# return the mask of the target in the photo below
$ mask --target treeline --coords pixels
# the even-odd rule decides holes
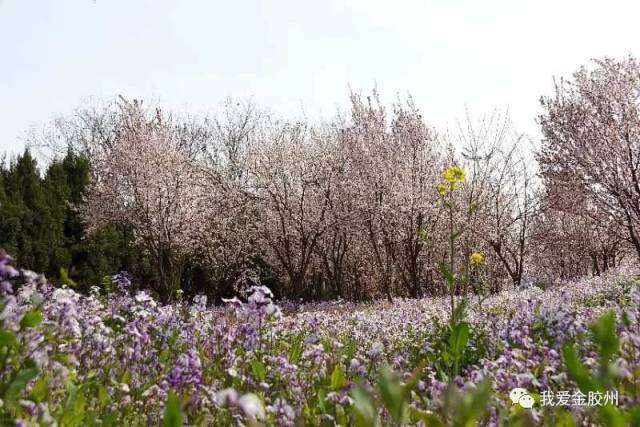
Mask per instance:
[[[71,284],[79,290],[88,292],[92,286],[111,287],[111,275],[123,271],[131,274],[138,286],[155,288],[157,282],[148,256],[143,247],[136,242],[134,229],[129,225],[114,223],[101,226],[92,233],[88,233],[86,224],[81,217],[81,211],[91,178],[91,166],[88,157],[71,149],[64,155],[54,159],[42,170],[30,150],[26,149],[21,155],[0,161],[0,248],[16,259],[16,264],[34,271],[45,273],[50,282],[58,284]],[[198,293],[208,293],[218,299],[233,294],[232,286],[223,287],[220,283],[213,283],[200,266],[200,262],[194,259],[186,265],[180,279],[181,287],[190,295]]]
[[[61,282],[61,269],[65,269],[73,280],[86,290],[90,285],[101,285],[104,277],[125,269],[143,278],[148,275],[143,255],[133,244],[133,231],[128,227],[116,224],[105,226],[92,235],[86,235],[78,210],[90,179],[90,165],[87,158],[70,151],[62,158],[51,162],[44,171],[39,170],[36,160],[28,149],[13,159],[3,161],[0,165],[0,246],[17,259],[19,264],[35,271],[44,272],[54,282]]]
[[[543,285],[552,280],[602,272],[640,254],[638,195],[640,112],[634,95],[640,87],[640,68],[634,59],[597,61],[595,71],[582,70],[542,102],[544,113],[539,119],[545,138],[539,151],[530,151],[526,137],[513,129],[508,119],[495,115],[476,121],[469,119],[457,129],[443,134],[427,124],[410,97],[387,108],[374,93],[367,97],[352,92],[350,113],[321,122],[279,119],[249,102],[227,101],[216,116],[200,118],[184,117],[121,98],[101,108],[85,108],[56,121],[31,144],[53,159],[41,179],[29,152],[2,170],[2,232],[0,244],[18,256],[20,264],[56,275],[60,266],[66,267],[71,278],[85,285],[101,283],[101,276],[123,269],[132,272],[140,284],[151,287],[165,300],[176,297],[179,288],[188,294],[205,292],[215,299],[235,294],[258,279],[267,284],[281,297],[309,299],[339,298],[362,300],[379,297],[437,295],[447,293],[441,266],[445,261],[457,267],[453,273],[459,292],[492,293],[508,286]],[[455,189],[447,187],[453,182],[445,171],[456,171]]]

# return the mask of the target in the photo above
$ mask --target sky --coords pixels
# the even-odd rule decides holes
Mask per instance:
[[[366,93],[376,85],[386,103],[410,93],[427,121],[441,132],[451,128],[469,112],[475,118],[497,109],[510,111],[515,128],[537,139],[541,138],[535,119],[540,112],[539,97],[553,93],[553,77],[569,77],[578,67],[602,56],[640,55],[640,1],[566,1],[360,0],[225,0],[147,0],[0,0],[0,153],[22,151],[28,130],[38,129],[57,116],[69,114],[86,103],[113,100],[118,93],[126,97],[153,100],[165,107],[182,113],[205,114],[215,110],[226,96],[248,98],[282,116],[330,117],[348,105],[349,88]]]

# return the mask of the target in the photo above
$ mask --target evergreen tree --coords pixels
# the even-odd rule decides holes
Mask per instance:
[[[69,150],[63,161],[55,161],[49,166],[46,178],[49,193],[52,198],[51,205],[57,219],[61,213],[63,218],[61,233],[64,239],[66,252],[60,252],[61,256],[57,259],[67,270],[71,278],[84,288],[102,283],[103,277],[121,270],[127,270],[139,277],[145,277],[144,260],[140,251],[134,246],[132,231],[117,225],[107,225],[92,236],[87,236],[78,209],[83,200],[85,190],[90,180],[90,164],[88,159]]]
[[[27,148],[23,154],[12,161],[4,175],[4,190],[6,199],[1,208],[3,221],[2,237],[2,246],[16,257],[20,264],[38,271],[48,271],[50,262],[51,246],[55,246],[56,232],[44,192],[36,161]]]
[[[123,270],[129,271],[143,281],[149,281],[149,266],[143,254],[135,245],[132,231],[122,226],[106,225],[89,238],[84,231],[84,226],[78,213],[78,206],[83,202],[84,192],[90,178],[90,163],[86,158],[69,150],[63,160],[55,160],[49,165],[43,179],[39,173],[36,161],[26,149],[23,154],[14,159],[7,167],[4,162],[0,165],[0,247],[15,257],[22,267],[45,273],[55,283],[59,277],[61,268],[67,269],[70,277],[84,289],[101,284],[104,276]]]

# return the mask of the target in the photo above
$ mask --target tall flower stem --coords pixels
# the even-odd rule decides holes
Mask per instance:
[[[449,245],[450,243],[449,252],[449,266],[453,279],[452,283],[450,285],[450,293],[451,315],[451,320],[453,323],[453,319],[455,310],[455,291],[456,285],[455,281],[454,250],[454,234],[453,211],[453,205],[452,192],[449,195],[449,204],[448,208],[449,218]]]

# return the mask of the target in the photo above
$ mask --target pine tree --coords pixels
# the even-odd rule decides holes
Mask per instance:
[[[132,231],[124,226],[107,225],[91,236],[86,235],[83,223],[78,212],[78,207],[82,204],[85,190],[90,180],[90,163],[86,158],[70,150],[62,160],[54,160],[45,171],[44,179],[40,176],[36,161],[26,149],[23,154],[12,160],[7,168],[4,162],[0,165],[0,247],[15,257],[21,267],[45,273],[54,284],[59,280],[61,267],[67,270],[70,277],[84,289],[101,284],[103,277],[121,270],[130,271],[143,280],[149,280],[149,266],[141,251],[133,244],[134,238]]]
[[[36,161],[27,148],[24,153],[11,162],[8,169],[4,174],[4,189],[6,200],[2,206],[3,232],[0,237],[2,246],[16,257],[19,264],[38,271],[48,271],[51,251],[50,247],[55,237],[56,230],[52,229],[52,222],[51,213],[47,207],[47,203]]]
[[[102,283],[103,277],[121,270],[126,270],[134,273],[139,277],[145,274],[142,254],[133,244],[133,233],[122,226],[108,225],[92,236],[87,236],[78,209],[83,202],[84,194],[90,179],[91,168],[88,159],[69,150],[63,160],[53,162],[48,168],[46,178],[48,193],[51,197],[50,205],[56,219],[57,230],[64,242],[64,250],[53,254],[60,265],[52,265],[52,269],[65,268],[73,280],[84,288]],[[59,228],[57,220],[62,219]],[[57,274],[57,270],[51,272]]]

